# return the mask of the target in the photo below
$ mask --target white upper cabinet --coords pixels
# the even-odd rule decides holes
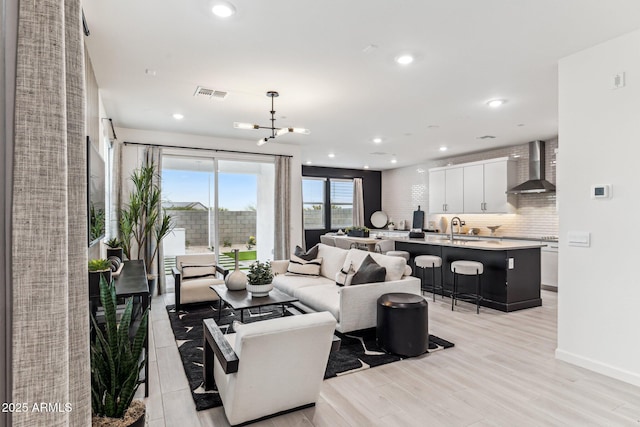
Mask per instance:
[[[516,174],[514,162],[505,157],[497,159],[458,165],[452,167],[436,168],[429,171],[429,213],[513,213],[515,206],[515,196],[506,194],[507,190],[515,185]]]
[[[462,212],[464,204],[463,193],[463,178],[464,176],[462,167],[455,167],[451,168],[441,168],[429,171],[429,213],[458,213]]]

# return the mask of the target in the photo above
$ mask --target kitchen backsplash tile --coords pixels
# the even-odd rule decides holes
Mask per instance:
[[[401,220],[406,220],[409,228],[411,223],[412,213],[420,205],[422,210],[428,211],[428,169],[436,167],[464,163],[509,156],[515,160],[517,165],[517,184],[528,180],[528,144],[513,146],[431,161],[407,167],[384,171],[382,173],[382,208],[396,224]],[[466,223],[467,228],[476,227],[481,229],[481,235],[487,235],[491,232],[485,227],[495,225],[502,225],[495,235],[540,236],[558,235],[558,217],[556,209],[556,194],[552,193],[517,195],[518,206],[515,214],[458,214]],[[555,150],[559,145],[555,138],[546,142],[546,179],[554,184],[556,180]],[[445,217],[448,225],[451,215],[434,215],[426,215],[426,221],[435,221],[437,228],[441,217]]]

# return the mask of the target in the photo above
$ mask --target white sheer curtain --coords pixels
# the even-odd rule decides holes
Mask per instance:
[[[363,183],[362,178],[354,178],[353,183],[353,226],[365,226],[364,217],[364,212],[363,189]]]
[[[13,176],[11,265],[12,271],[12,362],[13,382],[11,402],[69,402],[74,410],[68,412],[35,412],[30,410],[13,414],[12,426],[86,426],[91,424],[91,409],[87,267],[87,217],[84,55],[80,0],[40,0],[36,2],[19,1],[18,39],[15,93],[15,124]]]
[[[291,197],[291,158],[283,156],[276,156],[275,161],[275,190],[274,241],[274,259],[288,259],[290,255],[290,219]]]

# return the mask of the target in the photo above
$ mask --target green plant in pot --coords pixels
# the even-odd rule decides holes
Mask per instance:
[[[116,238],[112,238],[104,242],[107,247],[107,258],[114,256],[118,257],[121,260],[123,260],[123,243],[120,239]]]
[[[146,362],[141,357],[147,335],[148,317],[148,309],[142,314],[137,330],[133,332],[133,340],[130,339],[130,329],[132,325],[133,297],[127,300],[124,312],[118,322],[116,314],[116,292],[114,283],[106,281],[103,276],[100,281],[100,299],[104,312],[104,325],[99,326],[95,317],[92,316],[93,331],[90,349],[91,359],[91,395],[93,417],[92,426],[124,425],[129,426],[144,426],[145,404],[141,401],[132,401],[138,386],[139,375]]]
[[[155,163],[143,166],[133,172],[131,176],[133,186],[127,205],[120,212],[120,231],[122,238],[122,246],[124,254],[129,260],[144,260],[149,280],[152,281],[156,279],[157,273],[154,269],[154,261],[158,253],[160,241],[173,230],[172,217],[161,207],[161,195]],[[150,289],[153,294],[154,285],[150,284]]]
[[[112,271],[111,266],[111,262],[106,259],[93,259],[88,262],[89,280],[89,296],[97,297],[100,293],[100,282],[103,277],[108,282],[112,281],[111,280],[111,275]]]
[[[345,232],[346,231],[348,236],[357,237],[369,237],[369,234],[370,230],[366,227],[362,226],[353,226],[345,228]]]
[[[266,262],[264,263],[257,261],[250,266],[247,276],[248,282],[246,286],[247,291],[251,292],[252,297],[262,297],[267,296],[269,292],[273,289],[273,284],[272,282],[274,275],[272,271],[270,263]]]

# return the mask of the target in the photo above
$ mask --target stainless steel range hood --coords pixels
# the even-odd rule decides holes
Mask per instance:
[[[539,193],[556,192],[556,186],[545,179],[545,141],[534,141],[529,143],[529,180],[507,191],[510,194],[520,194]]]

